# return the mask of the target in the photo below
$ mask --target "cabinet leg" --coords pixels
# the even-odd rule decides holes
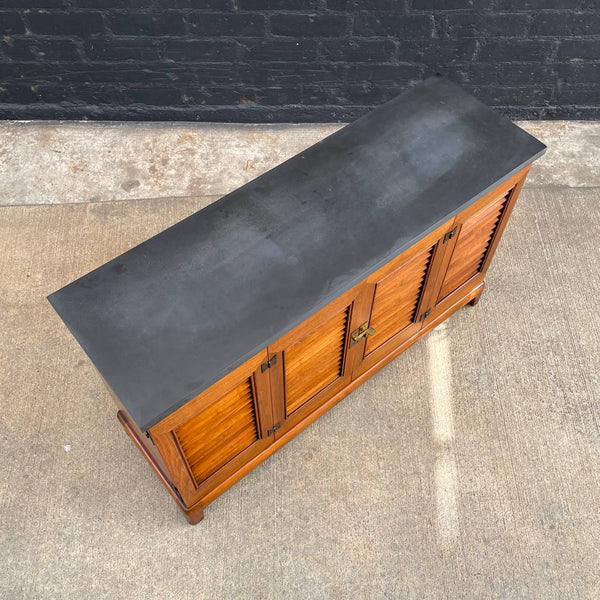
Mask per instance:
[[[484,290],[485,286],[485,282],[482,282],[482,283],[478,290],[476,295],[468,304],[471,306],[475,306],[479,301]]]
[[[199,523],[204,517],[204,508],[201,503],[198,503],[192,507],[188,509],[181,508],[184,513],[186,518],[191,525],[195,525]]]

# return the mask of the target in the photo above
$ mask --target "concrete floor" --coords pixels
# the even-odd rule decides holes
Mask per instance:
[[[464,309],[406,352],[212,504],[198,527],[189,526],[115,419],[116,409],[86,357],[44,299],[50,292],[206,204],[332,131],[339,126],[253,126],[174,124],[0,123],[5,143],[0,152],[0,411],[0,450],[4,467],[0,476],[0,598],[376,599],[381,598],[600,598],[600,356],[600,252],[600,123],[528,123],[523,125],[551,146],[546,156],[532,171],[489,274],[487,290],[477,307]]]
[[[339,129],[340,124],[304,125],[255,125],[180,123],[0,122],[0,133],[3,143],[0,149],[0,204],[48,204],[170,197],[222,196]],[[529,177],[528,186],[566,185],[572,187],[600,187],[600,122],[563,122],[522,122],[518,124],[549,145],[547,153],[535,166]]]

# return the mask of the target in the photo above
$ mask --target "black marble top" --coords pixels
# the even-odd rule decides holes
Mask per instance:
[[[545,145],[446,80],[436,75],[233,192],[49,296],[49,300],[140,428],[146,430],[451,217],[544,153]]]

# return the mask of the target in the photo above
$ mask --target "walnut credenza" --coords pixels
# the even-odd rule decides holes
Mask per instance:
[[[545,149],[544,145],[443,78],[434,76],[228,195],[49,296],[50,301],[97,368],[119,405],[118,418],[192,524],[201,520],[206,505],[416,340],[465,304],[475,304],[483,292],[485,275],[531,164]]]

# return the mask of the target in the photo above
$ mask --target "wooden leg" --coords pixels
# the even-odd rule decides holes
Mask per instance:
[[[180,505],[184,513],[186,518],[190,524],[195,525],[199,523],[204,517],[204,506],[200,503],[198,503],[191,508],[185,509]]]
[[[482,282],[481,286],[480,286],[476,296],[468,303],[471,306],[475,306],[479,301],[484,290],[485,286],[485,282]]]

